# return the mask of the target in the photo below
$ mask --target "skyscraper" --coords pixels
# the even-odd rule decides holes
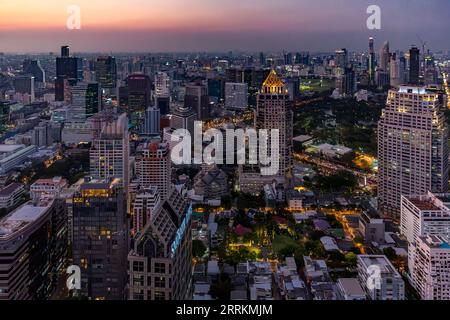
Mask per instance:
[[[390,58],[389,43],[387,40],[380,49],[379,54],[380,59],[379,64],[380,69],[386,72],[387,72],[390,70],[389,66],[390,62]]]
[[[83,79],[83,72],[82,59],[80,58],[70,56],[69,47],[64,45],[61,49],[61,57],[56,57],[56,69],[55,92],[55,101],[65,101],[65,92],[64,80],[71,80],[75,82]]]
[[[160,133],[160,125],[161,117],[159,108],[154,107],[150,107],[146,109],[144,123],[143,134],[151,136],[159,135]]]
[[[67,212],[63,201],[55,199],[41,199],[34,203],[30,202],[23,205],[11,212],[0,220],[0,300],[48,300],[57,286],[57,280],[66,261],[67,249]]]
[[[205,120],[209,119],[210,115],[210,111],[209,98],[206,86],[200,83],[187,84],[186,89],[185,99],[184,103],[186,108],[194,110],[197,114],[197,120]]]
[[[97,82],[79,82],[74,86],[70,87],[71,95],[71,107],[73,112],[77,112],[81,114],[83,118],[90,117],[97,113],[101,110],[102,100],[102,96],[100,87]]]
[[[81,296],[93,300],[121,300],[125,298],[125,290],[127,275],[128,230],[126,204],[126,199],[120,179],[108,179],[106,180],[95,180],[83,183],[80,187],[80,191],[75,193],[73,197],[73,263],[81,267]]]
[[[375,55],[374,44],[374,40],[371,36],[369,39],[369,51],[368,64],[369,84],[371,86],[375,86],[375,70],[376,66]]]
[[[147,107],[151,105],[151,82],[150,78],[146,75],[142,74],[132,74],[126,79],[127,85],[128,108],[129,112],[141,112],[146,111]]]
[[[171,184],[171,165],[170,150],[168,144],[157,141],[154,141],[149,143],[146,142],[138,146],[136,161],[136,174],[138,178],[140,186],[143,188],[147,188],[151,186],[157,186],[162,200],[166,200],[168,197]]]
[[[448,188],[448,130],[442,110],[442,101],[438,94],[427,91],[425,87],[401,86],[396,90],[390,90],[388,95],[387,102],[378,125],[378,146],[379,168],[378,198],[379,208],[382,213],[396,219],[400,218],[400,205],[401,195],[425,194],[429,191],[437,193],[447,192]]]
[[[101,56],[97,58],[95,63],[96,81],[100,84],[102,89],[111,89],[116,88],[117,80],[116,60],[115,57],[109,56]]]
[[[143,231],[135,237],[133,249],[128,253],[129,271],[128,295],[129,300],[183,300],[190,299],[192,295],[192,253],[191,228],[192,206],[173,188],[167,199],[156,209],[150,212],[148,222]]]
[[[172,112],[171,123],[171,127],[177,129],[184,129],[189,131],[192,136],[194,133],[194,122],[196,121],[197,115],[192,109],[186,108],[182,105],[176,105]]]
[[[279,129],[279,148],[280,154],[275,156],[279,162],[279,171],[277,176],[287,178],[292,172],[293,160],[292,156],[293,120],[292,104],[289,99],[289,95],[283,83],[273,69],[264,82],[257,98],[257,105],[255,121],[255,125],[256,129]]]
[[[128,119],[126,114],[122,114],[116,119],[108,123],[103,129],[99,137],[92,141],[92,146],[90,150],[90,174],[93,178],[102,180],[112,178],[119,178],[123,186],[126,193],[128,193],[129,187],[129,172],[130,168],[129,161],[130,152],[129,147]]]
[[[414,46],[410,49],[409,54],[409,83],[415,85],[419,84],[420,64],[420,50],[416,47]]]
[[[248,85],[245,83],[225,83],[225,108],[229,109],[245,110],[248,106]]]
[[[342,49],[336,50],[335,53],[335,66],[339,68],[343,69],[346,67],[347,67],[348,60],[347,49],[343,48]]]

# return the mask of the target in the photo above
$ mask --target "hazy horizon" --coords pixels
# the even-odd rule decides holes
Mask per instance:
[[[250,52],[291,50],[296,51],[315,51],[330,52],[343,46],[352,51],[366,50],[369,36],[375,37],[377,49],[386,40],[390,41],[392,49],[406,50],[413,44],[420,46],[419,35],[431,50],[448,50],[450,46],[450,37],[446,36],[450,31],[447,14],[450,10],[450,0],[316,0],[312,2],[308,0],[231,0],[227,1],[197,0],[167,0],[163,2],[152,0],[131,0],[125,3],[117,0],[43,0],[39,1],[25,0],[8,0],[0,3],[0,52],[38,53],[58,52],[61,45],[70,45],[72,52],[211,52],[244,51]],[[366,26],[367,15],[366,10],[371,3],[381,6],[382,20],[381,30],[368,30]],[[67,7],[73,3],[81,8],[81,30],[70,30],[66,29]]]

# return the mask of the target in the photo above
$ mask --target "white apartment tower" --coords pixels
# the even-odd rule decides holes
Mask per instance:
[[[420,237],[416,238],[416,252],[415,259],[410,263],[414,264],[412,276],[412,283],[420,295],[422,300],[450,300],[450,244],[446,238],[432,235],[427,237]]]
[[[448,129],[445,122],[445,117],[443,111],[442,100],[439,94],[427,91],[425,87],[409,86],[400,86],[399,89],[389,91],[386,106],[382,113],[378,126],[378,155],[379,159],[378,196],[379,208],[383,214],[395,219],[400,219],[401,195],[420,194],[425,194],[430,191],[436,193],[445,193],[448,189]]]

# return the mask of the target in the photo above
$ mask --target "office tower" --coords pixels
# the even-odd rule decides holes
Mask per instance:
[[[81,268],[81,296],[93,300],[120,300],[125,298],[125,293],[127,266],[128,236],[128,229],[126,205],[126,199],[120,179],[108,179],[106,180],[95,180],[83,183],[73,197],[73,263]]]
[[[93,178],[102,180],[112,178],[119,178],[121,183],[123,183],[124,190],[128,194],[130,180],[129,175],[130,168],[129,161],[130,153],[129,144],[128,121],[126,114],[122,114],[116,119],[105,125],[98,138],[93,140],[90,152],[90,174]]]
[[[184,129],[189,131],[192,136],[194,133],[194,124],[196,120],[197,116],[196,112],[195,112],[191,109],[183,107],[185,106],[183,105],[176,105],[173,111],[172,112],[171,123],[171,127],[175,129]]]
[[[162,115],[166,115],[170,113],[170,97],[165,97],[161,96],[159,97],[155,97],[155,105],[159,110],[161,114]]]
[[[394,53],[391,55],[390,62],[390,86],[394,87],[398,87],[402,84],[402,79],[400,71],[400,59],[398,59],[397,55],[398,54]]]
[[[156,186],[151,186],[149,187],[140,189],[137,193],[133,205],[133,230],[134,234],[141,233],[146,225],[150,222],[152,216],[156,210],[159,210],[162,203],[158,189]]]
[[[273,69],[263,84],[260,92],[257,98],[257,105],[255,121],[255,125],[257,129],[279,129],[279,156],[275,155],[276,161],[279,161],[279,170],[277,176],[286,178],[291,174],[293,163],[292,153],[293,123],[293,118],[292,105],[288,93],[285,89],[284,84]],[[260,168],[264,171],[264,165]]]
[[[417,85],[419,84],[420,64],[420,50],[416,47],[414,46],[410,49],[409,54],[409,83],[412,84]]]
[[[173,188],[169,196],[157,210],[152,211],[148,223],[142,233],[138,234],[134,241],[134,246],[128,255],[129,271],[128,295],[129,300],[186,300],[192,298],[192,242],[191,228],[192,206]]]
[[[399,58],[400,68],[400,85],[403,84],[407,84],[409,80],[409,73],[407,69],[407,61],[405,57],[403,56]]]
[[[243,71],[241,68],[237,68],[233,67],[225,70],[225,82],[238,83],[244,82],[243,81]]]
[[[53,142],[52,134],[51,130],[51,126],[50,122],[40,122],[37,126],[33,128],[32,132],[31,143],[37,147],[41,147],[50,146]]]
[[[348,61],[348,59],[347,50],[344,48],[335,51],[335,67],[343,69],[346,67],[347,67]]]
[[[34,76],[30,75],[21,75],[15,77],[13,83],[14,81],[14,88],[16,93],[27,94],[34,100],[35,94],[35,80]]]
[[[25,60],[23,64],[23,72],[26,74],[32,74],[36,83],[41,83],[45,85],[45,72],[43,68],[42,68],[39,60]]]
[[[400,219],[401,195],[408,195],[415,194],[422,195],[430,191],[437,193],[445,193],[448,189],[448,130],[442,110],[442,101],[438,94],[427,91],[425,87],[407,86],[400,86],[399,89],[389,91],[386,105],[378,125],[378,151],[379,163],[378,186],[378,202],[379,208],[382,213],[395,219]]]
[[[220,100],[225,98],[225,79],[223,78],[210,78],[207,80],[208,84],[208,94],[210,97],[214,97]]]
[[[61,49],[61,57],[56,57],[56,69],[55,92],[55,101],[65,101],[65,91],[66,87],[64,84],[64,80],[76,82],[83,79],[83,72],[82,59],[75,57],[71,57],[69,51],[69,47],[64,45]]]
[[[80,114],[82,120],[86,118],[86,117],[90,117],[96,114],[101,110],[102,100],[101,88],[97,82],[92,82],[88,83],[84,82],[78,82],[75,86],[70,87],[71,97],[71,112],[76,112]]]
[[[434,235],[424,237],[420,237],[416,238],[416,245],[415,249],[416,253],[413,260],[409,262],[410,270],[413,270],[411,274],[412,283],[419,294],[422,300],[450,300],[449,280],[450,274],[450,244],[448,238]]]
[[[284,80],[286,89],[287,89],[289,95],[289,99],[292,101],[296,100],[296,99],[300,98],[301,94],[300,89],[300,78],[298,77],[289,77],[285,79]]]
[[[117,78],[116,61],[115,57],[109,56],[101,56],[96,59],[95,63],[96,81],[100,84],[102,89],[112,89],[116,88],[117,82]]]
[[[379,68],[385,72],[389,72],[390,68],[389,63],[390,65],[390,58],[389,43],[387,40],[380,49],[379,54],[380,59],[379,64]]]
[[[162,200],[166,200],[168,197],[171,184],[171,161],[169,145],[158,141],[151,142],[146,142],[138,146],[136,161],[136,174],[138,178],[140,186],[143,188],[147,188],[151,186],[157,186]]]
[[[61,57],[69,57],[70,55],[70,47],[66,45],[67,46],[61,46]]]
[[[383,255],[357,255],[357,262],[358,278],[361,285],[368,297],[372,300],[405,300],[405,285],[401,275],[399,273],[391,263],[387,257]],[[379,272],[380,277],[373,277],[374,272]],[[376,267],[378,271],[374,271]]]
[[[260,52],[259,57],[259,62],[260,66],[265,66],[266,60],[265,56],[263,52]]]
[[[225,83],[225,106],[227,109],[244,110],[248,107],[248,85],[245,83]]]
[[[157,72],[155,76],[155,97],[170,97],[170,78],[167,73],[163,72]]]
[[[376,65],[375,56],[374,44],[374,40],[371,36],[371,38],[369,38],[369,51],[368,64],[369,84],[371,86],[375,86],[375,69]]]
[[[207,90],[207,87],[200,83],[193,83],[186,86],[186,91],[184,103],[185,108],[194,110],[197,114],[197,120],[206,120],[210,118],[210,109],[209,98]]]
[[[65,265],[67,252],[67,212],[63,201],[44,198],[34,203],[30,202],[23,205],[13,211],[0,220],[0,300],[48,300],[58,284],[57,281],[61,274]]]
[[[152,136],[159,135],[160,133],[160,125],[161,117],[159,108],[154,107],[150,107],[146,109],[144,123],[143,134],[145,135]]]
[[[132,74],[126,79],[127,85],[127,103],[129,112],[141,112],[146,111],[147,107],[151,105],[151,81],[148,75],[140,74]]]
[[[286,52],[288,53],[284,53],[284,64],[287,65],[292,65],[293,63],[293,56],[291,52]]]
[[[402,235],[404,235],[409,243],[414,243],[417,237],[425,237],[429,235],[433,235],[450,237],[450,195],[444,194],[434,194],[430,192],[422,195],[406,195],[402,196],[401,209],[401,220],[400,231]]]
[[[424,70],[424,84],[427,85],[433,85],[438,83],[438,72],[436,68],[435,63],[433,56],[429,55],[426,55],[425,58],[424,65],[425,63]]]
[[[337,76],[336,79],[336,87],[339,91],[340,94],[346,96],[353,96],[357,89],[356,76],[351,66],[348,66],[341,70],[343,70],[343,74]]]

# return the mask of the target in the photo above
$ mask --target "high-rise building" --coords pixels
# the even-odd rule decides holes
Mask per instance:
[[[24,204],[0,220],[0,300],[48,300],[57,286],[57,282],[65,264],[67,253],[67,214],[63,201],[44,198],[37,201]]]
[[[389,41],[386,41],[380,49],[379,54],[380,59],[379,64],[379,68],[385,72],[389,72],[390,70],[390,65],[389,67],[390,62],[390,58]]]
[[[25,74],[29,74],[33,75],[34,78],[36,83],[40,83],[45,84],[45,72],[43,68],[42,68],[39,60],[25,60],[23,64],[23,71]]]
[[[357,255],[357,262],[358,278],[361,285],[368,297],[372,300],[405,300],[405,284],[401,276],[385,255]],[[376,273],[380,277],[372,277]]]
[[[34,76],[30,75],[19,75],[21,76],[16,76],[13,81],[14,85],[15,92],[30,95],[34,101],[35,93],[35,80]]]
[[[400,60],[397,56],[395,52],[391,55],[390,62],[390,86],[394,87],[398,87],[402,84],[402,79],[400,69]]]
[[[336,78],[336,87],[341,95],[352,97],[356,91],[357,87],[356,78],[355,72],[354,72],[352,67],[350,66],[346,66],[348,67],[343,68],[343,74],[338,75]]]
[[[369,38],[369,47],[368,66],[369,82],[370,86],[375,86],[375,70],[376,66],[375,55],[374,43],[374,39],[372,38],[373,37]]]
[[[127,103],[129,112],[134,112],[138,111],[142,112],[146,110],[151,104],[151,81],[148,75],[141,74],[132,74],[126,79],[127,85]]]
[[[171,127],[175,129],[184,129],[189,131],[191,135],[191,137],[194,133],[194,124],[197,118],[197,114],[192,109],[186,108],[182,105],[176,105],[172,112],[171,123]]]
[[[83,67],[81,58],[73,57],[70,56],[69,47],[64,45],[61,49],[61,57],[56,57],[56,69],[55,92],[55,101],[65,101],[65,91],[64,80],[76,82],[83,79]]]
[[[160,126],[161,116],[159,108],[154,107],[150,107],[146,109],[145,115],[143,133],[144,134],[149,136],[153,136],[161,134],[160,133]]]
[[[129,170],[130,172],[129,158],[130,154],[129,145],[128,120],[126,114],[122,114],[116,119],[106,124],[98,138],[92,141],[92,146],[90,150],[90,175],[95,179],[102,180],[112,178],[119,178],[126,192],[129,190]]]
[[[208,94],[210,97],[214,97],[220,100],[225,98],[225,82],[224,78],[220,77],[216,78],[210,78],[206,81],[208,81]]]
[[[256,129],[279,129],[279,155],[275,155],[274,160],[279,162],[279,170],[277,176],[288,178],[292,172],[293,160],[292,155],[293,139],[293,118],[292,103],[289,98],[289,94],[285,88],[283,83],[273,69],[263,84],[260,92],[258,95],[255,122]],[[266,169],[262,165],[261,170]]]
[[[101,56],[97,58],[95,63],[96,81],[100,84],[102,89],[112,89],[116,88],[117,82],[117,78],[116,61],[115,57],[109,56]]]
[[[171,163],[170,150],[168,144],[157,141],[147,143],[146,142],[138,146],[137,152],[138,154],[136,158],[136,174],[138,178],[140,186],[143,188],[147,188],[151,186],[157,186],[162,200],[166,200],[168,198],[171,185]]]
[[[245,83],[225,83],[225,107],[228,109],[243,110],[248,107],[248,85]]]
[[[192,206],[173,188],[169,196],[158,209],[152,211],[144,230],[136,236],[132,250],[128,254],[129,271],[128,296],[129,300],[184,300],[192,298],[192,253],[191,228]]]
[[[445,193],[448,189],[448,130],[442,110],[442,100],[438,94],[427,91],[425,87],[407,86],[401,86],[396,90],[390,90],[388,94],[387,103],[378,125],[378,156],[379,160],[378,189],[378,204],[382,213],[396,219],[400,218],[401,195],[425,194],[429,191],[437,193]]]
[[[162,203],[158,189],[156,186],[152,186],[140,189],[137,193],[134,200],[133,207],[133,233],[141,233],[146,225],[150,222],[153,213],[157,210],[159,210]]]
[[[81,267],[81,296],[93,300],[118,300],[125,299],[125,292],[127,272],[128,230],[126,203],[126,198],[119,178],[108,180],[95,180],[83,183],[73,197],[73,263]]]
[[[32,136],[31,143],[36,146],[38,147],[42,147],[51,145],[53,142],[52,134],[51,129],[51,124],[48,122],[40,122],[37,126],[33,128],[32,132]]]
[[[170,97],[170,78],[167,73],[163,72],[157,72],[155,76],[155,97]]]
[[[450,300],[450,243],[448,238],[434,235],[424,237],[420,237],[416,238],[416,242],[414,259],[408,263],[411,271],[413,270],[411,274],[412,283],[419,294],[422,300]]]
[[[209,98],[206,86],[200,83],[193,83],[186,86],[186,91],[184,103],[185,108],[194,110],[197,114],[197,120],[205,120],[209,119],[210,115],[210,109]]]
[[[97,82],[79,82],[74,86],[70,87],[71,97],[71,112],[79,113],[82,119],[85,119],[86,117],[90,117],[96,114],[101,110],[102,100],[101,88]]]
[[[428,192],[427,194],[421,195],[412,195],[402,196],[401,209],[401,220],[400,231],[402,235],[404,235],[409,243],[414,243],[417,237],[425,237],[429,235],[433,235],[450,237],[450,195],[446,194],[435,194]]]
[[[410,49],[409,54],[409,83],[412,84],[417,85],[419,84],[420,66],[420,50],[416,47],[414,46]]]
[[[347,49],[343,48],[342,49],[336,50],[335,53],[335,67],[343,69],[346,67],[347,67],[348,61]]]

